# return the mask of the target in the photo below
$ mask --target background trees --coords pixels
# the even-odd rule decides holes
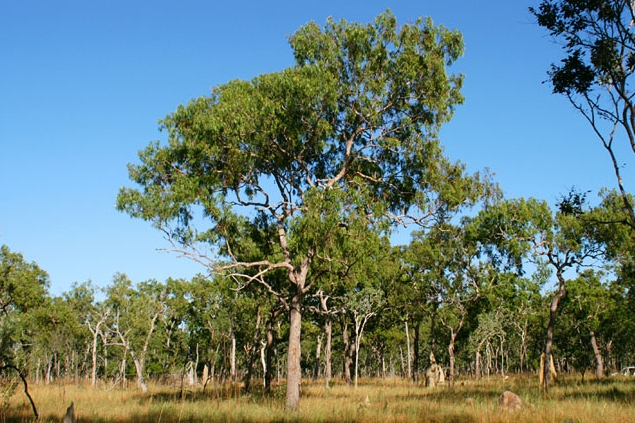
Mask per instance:
[[[391,248],[388,239],[362,226],[339,227],[349,240],[331,249],[319,273],[317,293],[306,300],[302,362],[305,377],[350,379],[351,384],[367,376],[412,378],[425,364],[414,358],[434,351],[438,362],[455,378],[527,371],[534,372],[540,367],[540,354],[549,346],[560,372],[583,372],[593,367],[597,379],[616,372],[633,360],[632,275],[627,229],[622,235],[607,230],[606,217],[625,212],[614,208],[615,197],[607,194],[603,203],[594,208],[564,209],[554,213],[541,201],[516,199],[490,203],[480,212],[455,224],[441,221],[414,234],[409,247]],[[2,324],[4,355],[25,368],[39,384],[67,378],[119,383],[134,374],[142,390],[147,378],[217,388],[221,382],[232,383],[236,390],[262,384],[272,390],[277,377],[287,377],[274,361],[290,348],[285,333],[290,329],[280,318],[281,304],[263,292],[278,289],[284,278],[277,280],[269,273],[264,284],[237,285],[231,275],[199,276],[190,281],[178,280],[133,282],[120,273],[103,290],[96,290],[91,281],[74,285],[71,291],[55,298],[47,293],[45,272],[14,254],[4,263],[5,298],[9,298],[13,282],[25,280],[24,275],[35,275],[34,293],[26,304],[10,306]],[[590,257],[598,270],[578,272]],[[317,355],[330,335],[329,354]],[[331,373],[326,372],[326,359],[331,363]],[[326,325],[327,318],[342,324]]]
[[[8,246],[2,244],[0,251],[0,359],[5,365],[9,364],[15,366],[23,364],[16,362],[16,350],[12,347],[17,343],[29,343],[30,332],[33,328],[28,326],[25,321],[26,313],[36,309],[45,303],[47,291],[49,284],[48,274],[35,263],[28,263],[20,253],[11,252]]]

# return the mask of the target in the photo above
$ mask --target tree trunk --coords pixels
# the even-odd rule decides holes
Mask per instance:
[[[342,332],[342,338],[344,350],[344,374],[345,380],[347,385],[352,385],[351,367],[353,362],[352,356],[353,350],[348,331],[348,322],[344,316]]]
[[[454,387],[454,378],[455,356],[455,351],[454,346],[455,348],[456,333],[452,330],[450,341],[448,346],[449,360],[449,375],[448,379],[449,387],[452,388]]]
[[[271,392],[271,384],[273,372],[273,357],[275,353],[275,337],[274,326],[275,320],[278,316],[277,312],[272,312],[267,323],[267,330],[265,352],[265,371],[264,378],[265,392]]]
[[[131,354],[137,375],[137,381],[138,385],[142,390],[143,393],[147,393],[148,391],[143,372],[144,372],[144,363],[137,358],[131,351]]]
[[[477,350],[475,356],[475,378],[477,381],[480,380],[481,376],[481,355],[480,350]]]
[[[260,305],[257,308],[257,313],[256,324],[252,340],[252,344],[246,350],[246,356],[247,366],[246,373],[244,379],[244,388],[245,392],[249,392],[251,387],[251,381],[256,360],[257,360],[260,341],[260,334],[261,318]]]
[[[430,351],[431,353],[436,355],[436,340],[435,336],[436,328],[436,314],[433,310],[433,312],[430,317]]]
[[[596,337],[594,331],[590,331],[591,339],[591,343],[595,357],[596,361],[596,376],[597,380],[602,380],[604,373],[604,368],[603,359],[597,343]]]
[[[290,323],[289,332],[287,372],[287,383],[286,406],[287,410],[295,411],[299,410],[301,378],[301,308],[301,293],[297,292],[292,296],[290,307],[290,315],[289,319]]]
[[[411,366],[411,362],[410,333],[409,329],[408,320],[405,320],[405,324],[406,344],[406,350],[407,354],[406,355],[407,371],[406,378],[407,380],[411,380],[412,374]]]
[[[94,332],[93,335],[93,340],[91,350],[92,355],[91,380],[91,385],[93,388],[96,387],[97,360],[97,344],[98,332]]]
[[[236,337],[234,332],[232,329],[231,337],[231,341],[230,364],[230,380],[232,385],[236,384],[236,376],[237,378],[236,369]]]
[[[315,363],[313,375],[313,380],[314,384],[318,380],[320,371],[320,360],[321,356],[322,338],[322,334],[319,334],[317,338],[316,353],[315,359]]]
[[[419,340],[420,336],[420,327],[421,323],[418,319],[414,326],[413,347],[413,367],[412,365],[413,380],[416,385],[418,382],[419,371],[420,361]]]
[[[358,386],[358,382],[359,360],[359,355],[360,339],[360,335],[356,329],[355,346],[355,353],[354,374],[354,387],[356,390]]]
[[[543,388],[546,393],[548,391],[551,373],[551,357],[553,345],[554,335],[557,313],[559,302],[564,296],[566,293],[563,276],[558,271],[559,288],[552,300],[550,307],[550,311],[545,348],[543,368]]]
[[[324,371],[325,385],[327,389],[330,387],[330,381],[332,377],[332,365],[331,361],[332,349],[332,329],[331,320],[330,316],[327,316],[325,321],[324,330],[326,338],[325,343],[325,349],[324,353],[325,367]]]

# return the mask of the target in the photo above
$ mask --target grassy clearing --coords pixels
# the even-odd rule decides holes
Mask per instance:
[[[364,380],[357,389],[338,384],[327,390],[321,385],[307,384],[303,387],[300,412],[286,413],[283,387],[268,397],[257,391],[248,395],[240,394],[230,386],[204,392],[200,389],[185,392],[183,396],[178,388],[155,385],[145,394],[133,388],[123,389],[109,389],[104,386],[95,389],[83,384],[31,385],[29,390],[37,405],[41,422],[60,422],[70,401],[74,401],[78,422],[151,423],[198,422],[297,422],[320,423],[361,422],[365,423],[392,422],[472,423],[525,422],[603,422],[612,423],[635,422],[635,379],[620,378],[607,380],[601,383],[589,382],[581,383],[579,379],[570,379],[562,381],[551,389],[548,396],[541,395],[535,379],[527,377],[513,377],[504,382],[495,378],[485,381],[459,381],[453,390],[443,387],[432,389],[414,386],[399,380]],[[34,421],[30,406],[22,391],[19,390],[0,414],[0,422],[10,423]],[[498,397],[504,390],[510,390],[520,395],[526,405],[517,412],[501,411],[498,406]]]

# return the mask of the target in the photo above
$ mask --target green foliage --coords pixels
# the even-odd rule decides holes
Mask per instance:
[[[50,283],[47,273],[41,269],[37,264],[26,262],[21,254],[11,252],[5,244],[0,247],[0,311],[5,315],[14,311],[25,312],[42,304],[46,295]]]
[[[632,15],[631,5],[627,1],[621,0],[584,1],[578,0],[553,1],[549,0],[541,3],[538,9],[530,8],[531,13],[537,17],[538,24],[546,28],[551,35],[565,40],[564,48],[568,55],[563,61],[561,66],[553,66],[550,75],[556,93],[569,93],[588,94],[595,84],[601,84],[617,82],[621,83],[632,74],[635,62],[635,56],[629,47],[633,46],[633,41],[628,34]]]
[[[15,365],[14,361],[17,354],[24,351],[17,351],[15,347],[21,343],[29,333],[29,321],[26,313],[36,310],[45,303],[47,299],[49,282],[48,274],[35,263],[26,262],[21,253],[13,253],[6,245],[1,245],[0,250],[0,358],[3,362]]]
[[[543,0],[538,8],[529,7],[530,12],[537,18],[538,24],[548,30],[550,34],[563,48],[565,56],[559,65],[552,65],[548,74],[554,93],[565,95],[574,107],[589,123],[610,157],[619,190],[626,212],[626,220],[631,230],[635,229],[635,213],[632,200],[625,187],[625,180],[622,176],[622,162],[616,140],[625,139],[633,153],[635,153],[635,128],[632,78],[635,71],[635,40],[632,30],[635,9],[633,3],[625,0]]]
[[[199,97],[161,121],[168,134],[168,145],[151,144],[140,155],[142,164],[129,166],[131,179],[143,189],[121,189],[118,198],[118,209],[151,221],[185,249],[200,241],[221,247],[216,252],[238,262],[249,256],[248,263],[266,258],[272,263],[286,262],[295,266],[307,252],[335,241],[338,226],[362,219],[384,231],[387,223],[418,218],[405,213],[413,206],[425,215],[459,207],[474,198],[471,192],[484,185],[480,175],[466,176],[462,165],[449,163],[443,156],[437,137],[439,127],[451,117],[454,107],[463,101],[459,91],[463,77],[447,75],[446,68],[463,53],[461,35],[423,20],[398,27],[392,13],[386,12],[369,25],[328,21],[323,30],[311,22],[289,38],[297,64],[281,72],[258,76],[250,81],[232,81],[214,89],[210,97]],[[214,256],[198,257],[213,268],[223,267]],[[198,218],[195,209],[200,208],[203,218]],[[251,254],[243,246],[248,243]]]

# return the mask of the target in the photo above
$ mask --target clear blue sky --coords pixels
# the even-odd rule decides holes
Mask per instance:
[[[549,64],[560,59],[560,50],[534,22],[526,9],[538,1],[506,0],[470,1],[461,0],[361,1],[330,0],[276,1],[87,1],[4,0],[0,2],[0,243],[38,263],[51,277],[53,296],[68,290],[73,282],[91,281],[104,287],[116,272],[125,272],[136,282],[152,278],[189,277],[205,269],[185,259],[156,251],[169,246],[148,222],[132,219],[113,208],[120,186],[130,186],[126,167],[150,141],[164,139],[156,121],[192,98],[210,93],[210,88],[236,78],[246,79],[292,65],[292,53],[286,37],[310,20],[323,24],[328,16],[366,23],[389,7],[401,23],[424,16],[464,34],[466,53],[451,70],[465,74],[464,103],[441,134],[449,157],[466,163],[471,170],[490,168],[508,197],[538,197],[552,202],[572,186],[595,191],[604,186],[615,187],[610,161],[584,121],[563,98],[551,94],[549,85],[543,84]]]

